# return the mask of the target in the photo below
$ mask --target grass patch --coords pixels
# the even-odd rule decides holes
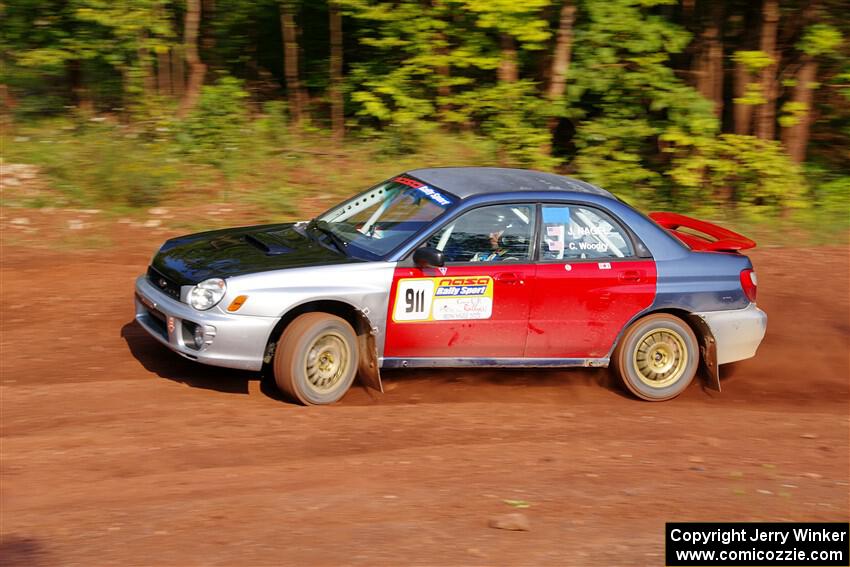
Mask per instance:
[[[292,132],[282,117],[270,116],[248,121],[228,133],[226,152],[196,145],[177,123],[154,127],[122,124],[114,121],[71,116],[22,124],[12,123],[0,133],[4,162],[30,164],[39,167],[39,191],[22,191],[4,187],[3,205],[40,208],[55,207],[98,208],[113,216],[138,216],[152,206],[196,207],[216,203],[246,209],[257,223],[309,218],[345,198],[399,172],[420,167],[478,165],[499,165],[494,143],[470,134],[451,134],[434,129],[419,138],[413,150],[401,154],[383,139],[352,138],[335,147],[328,133],[317,129]],[[795,209],[779,219],[752,215],[745,209],[694,215],[726,226],[756,240],[760,246],[846,245],[850,240],[850,186],[841,178],[829,178],[821,172],[814,178],[807,208]],[[209,227],[211,222],[177,218],[168,225],[183,228]],[[228,225],[227,215],[221,215],[221,226]]]

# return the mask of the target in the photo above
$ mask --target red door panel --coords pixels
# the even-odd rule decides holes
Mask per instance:
[[[535,269],[535,265],[507,262],[476,265],[452,266],[442,269],[396,268],[390,295],[384,356],[412,358],[423,357],[522,357],[524,352],[530,301],[529,292]]]
[[[653,303],[656,291],[656,268],[653,260],[611,260],[607,262],[539,263],[532,283],[528,333],[525,356],[533,358],[599,358],[607,355],[623,326],[639,312]]]

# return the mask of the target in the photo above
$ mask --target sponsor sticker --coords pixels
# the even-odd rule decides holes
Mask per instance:
[[[401,176],[393,178],[393,181],[409,186],[423,193],[430,199],[440,205],[445,207],[452,203],[451,201],[439,192],[416,180]]]
[[[493,279],[488,276],[464,277],[406,278],[398,281],[393,312],[393,322],[423,322],[427,321],[488,319],[492,316],[493,296]]]

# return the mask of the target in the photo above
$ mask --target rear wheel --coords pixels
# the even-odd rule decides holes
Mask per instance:
[[[666,314],[654,314],[639,320],[629,327],[614,352],[613,365],[627,389],[640,398],[651,401],[663,401],[673,398],[685,390],[695,376],[699,363],[699,350],[696,336],[687,323],[672,315]]]
[[[345,320],[330,314],[315,312],[301,315],[289,324],[278,342],[274,358],[274,375],[276,384],[282,391],[301,403],[309,405],[329,404],[337,401],[348,391],[354,379],[358,365],[357,337],[353,329]]]

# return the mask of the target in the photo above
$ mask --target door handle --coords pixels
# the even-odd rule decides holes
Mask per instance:
[[[522,278],[523,274],[522,273],[508,272],[503,272],[495,275],[493,280],[503,283],[512,285],[519,284],[523,284],[524,282]]]
[[[636,283],[642,281],[645,275],[645,272],[641,270],[627,270],[619,273],[618,279],[623,282],[632,282]]]

